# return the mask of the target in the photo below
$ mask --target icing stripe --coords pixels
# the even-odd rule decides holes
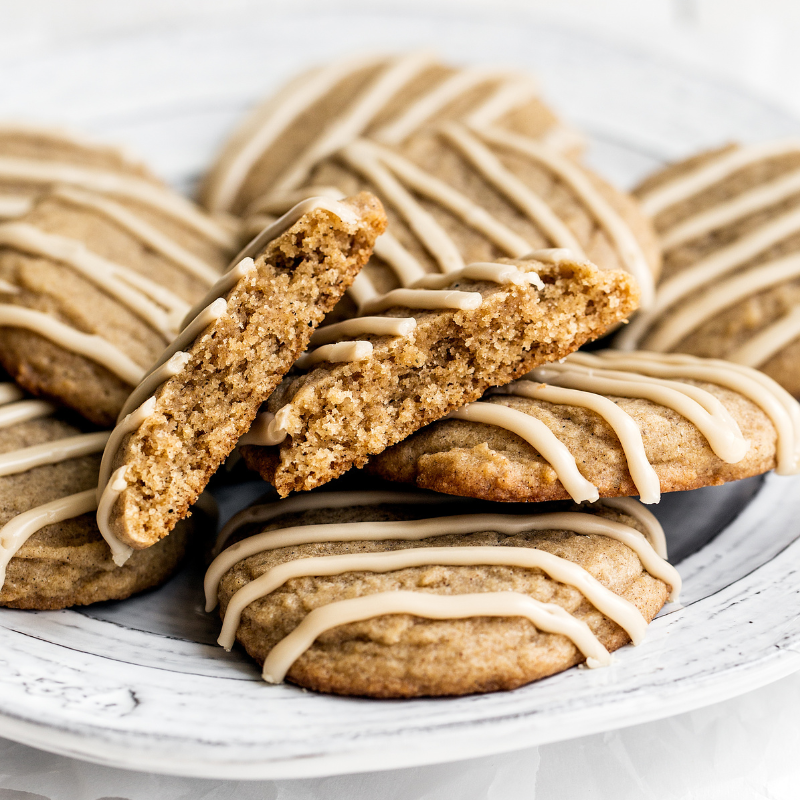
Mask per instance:
[[[758,186],[735,197],[729,201],[715,205],[710,209],[694,214],[661,233],[661,244],[664,251],[669,250],[691,241],[703,235],[727,226],[757,212],[765,210],[771,206],[782,202],[800,192],[800,170],[796,170],[775,180]]]
[[[577,258],[585,259],[585,253],[575,237],[569,229],[547,204],[511,172],[505,168],[499,159],[464,128],[454,124],[448,124],[442,128],[442,135],[478,172],[486,181],[505,197],[539,227],[555,246],[572,250]]]
[[[748,398],[770,418],[778,433],[776,473],[784,475],[795,474],[800,470],[800,404],[772,379],[757,370],[722,360],[702,358],[681,354],[663,354],[643,352],[623,353],[608,350],[596,355],[585,353],[574,353],[568,357],[567,362],[589,367],[621,369],[655,377],[678,378],[708,382],[730,389]]]
[[[104,431],[70,437],[20,449],[8,453],[0,454],[0,477],[22,473],[39,466],[54,464],[62,461],[87,455],[102,452],[111,432]]]
[[[209,285],[213,283],[219,275],[219,271],[163,233],[121,205],[104,197],[96,196],[68,187],[57,187],[52,194],[77,206],[100,213],[181,269]]]
[[[17,515],[0,528],[0,587],[5,583],[6,569],[10,560],[33,534],[49,525],[68,520],[93,511],[96,506],[95,491],[91,489],[83,492],[49,502]]]
[[[378,313],[394,307],[402,307],[414,309],[437,309],[474,310],[482,305],[482,297],[480,292],[475,292],[416,289],[395,289],[366,302],[359,310],[360,316]]]
[[[121,542],[110,529],[110,512],[119,497],[128,486],[125,476],[127,469],[127,465],[123,465],[112,473],[103,491],[98,495],[98,490],[90,490],[97,510],[96,520],[101,534],[111,549],[113,562],[119,567],[123,566],[133,553],[133,549]]]
[[[24,397],[24,393],[16,384],[9,382],[0,383],[0,405],[2,405],[22,399]]]
[[[595,187],[587,175],[568,158],[554,150],[548,149],[528,137],[494,128],[475,131],[477,135],[488,143],[505,148],[533,160],[553,172],[586,206],[597,223],[613,243],[625,268],[637,279],[641,292],[641,305],[645,309],[653,303],[655,292],[654,277],[640,244],[627,224],[612,205]]]
[[[788,313],[760,331],[750,340],[726,356],[730,361],[756,368],[765,364],[783,348],[800,338],[800,306],[796,306]]]
[[[545,286],[538,274],[532,271],[526,272],[516,265],[492,262],[475,262],[459,270],[442,275],[433,274],[424,276],[412,285],[411,289],[431,289],[442,290],[462,279],[493,282],[502,285],[531,285],[543,291]]]
[[[20,400],[17,402],[11,402],[7,400],[0,410],[0,428],[3,428],[51,415],[56,412],[56,407],[47,401],[31,399],[32,400]]]
[[[389,317],[357,317],[340,322],[318,328],[312,336],[310,343],[313,347],[337,342],[343,337],[349,337],[365,335],[386,336],[408,336],[416,329],[417,323],[415,318]]]
[[[277,105],[271,100],[257,110],[254,119],[264,117],[260,124],[253,124],[251,131],[234,152],[208,189],[206,205],[213,212],[227,211],[231,209],[250,172],[264,154],[298,117],[306,111],[339,83],[360,69],[379,63],[375,57],[362,57],[341,61],[316,70],[299,80],[284,97],[279,97]]]
[[[666,538],[662,527],[653,513],[639,502],[631,497],[619,497],[615,498],[603,498],[599,501],[599,505],[619,510],[636,520],[645,528],[645,535],[657,554],[665,560],[668,556]]]
[[[295,365],[298,369],[304,370],[323,362],[338,363],[362,361],[369,358],[373,352],[373,346],[371,342],[365,341],[355,341],[351,342],[341,342],[324,345],[302,355],[296,360]]]
[[[567,388],[557,388],[553,386],[522,380],[494,390],[493,393],[540,399],[550,403],[584,407],[589,409],[600,415],[610,426],[618,438],[626,456],[631,477],[643,503],[652,504],[660,502],[660,481],[647,457],[639,428],[631,417],[623,411],[611,400],[598,394]],[[545,379],[544,373],[540,376]]]
[[[644,212],[653,217],[670,207],[697,195],[735,173],[764,159],[773,158],[800,153],[800,139],[787,139],[743,147],[738,147],[732,151],[722,153],[710,162],[702,165],[683,176],[656,187],[642,195],[641,204]]]
[[[155,412],[156,397],[150,397],[132,412],[126,414],[110,433],[107,444],[104,450],[99,472],[97,494],[98,492],[98,502],[101,502],[102,495],[111,478],[112,464],[115,455],[126,435],[138,429],[143,422]],[[105,535],[109,533],[107,523]]]
[[[12,219],[22,216],[32,209],[34,202],[33,198],[24,194],[19,195],[0,195],[0,219]]]
[[[191,359],[190,353],[182,351],[176,351],[167,361],[148,373],[146,377],[140,382],[127,399],[118,416],[118,422],[143,404],[147,398],[155,394],[159,387],[172,377],[176,376],[184,369]]]
[[[318,162],[346,145],[364,132],[376,116],[404,86],[435,63],[434,56],[425,52],[417,52],[401,56],[388,63],[347,111],[331,122],[320,137],[293,159],[291,167],[274,182],[274,190],[283,191],[294,188],[303,181]]]
[[[566,447],[550,430],[544,423],[523,412],[498,403],[474,402],[450,413],[447,418],[500,426],[518,435],[534,447],[553,468],[566,491],[575,502],[593,502],[599,499],[598,489],[580,473],[575,459]]]
[[[470,113],[464,122],[469,126],[480,127],[494,123],[501,117],[538,96],[539,90],[538,83],[525,75],[521,79],[499,87],[484,103]]]
[[[196,208],[191,202],[167,189],[144,179],[110,171],[66,163],[0,156],[0,179],[46,185],[62,183],[130,199],[166,214],[222,248],[232,250],[235,246],[235,235],[217,223],[213,219]]]
[[[264,662],[262,676],[268,683],[280,683],[297,658],[310,647],[320,634],[336,626],[388,614],[409,614],[421,617],[447,619],[479,616],[526,617],[540,630],[566,635],[586,657],[588,666],[593,667],[610,664],[610,656],[585,623],[575,619],[557,605],[541,603],[527,596],[509,592],[470,594],[450,596],[422,595],[412,592],[392,592],[375,594],[340,601],[315,609],[308,614],[300,625],[274,648]]]
[[[136,386],[144,375],[145,370],[120,350],[101,337],[96,335],[83,333],[57,320],[48,314],[31,309],[12,305],[0,304],[0,327],[10,327],[26,329],[51,341],[58,346],[100,364],[128,384]]]

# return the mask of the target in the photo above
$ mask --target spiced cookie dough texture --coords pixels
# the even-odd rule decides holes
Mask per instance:
[[[446,120],[468,120],[526,134],[563,151],[578,152],[583,144],[577,133],[561,124],[540,99],[537,82],[527,75],[513,71],[481,67],[457,68],[440,63],[436,57],[423,51],[391,56],[365,56],[342,59],[313,69],[298,76],[259,106],[230,138],[209,173],[201,191],[201,201],[212,213],[227,212],[250,217],[259,198],[269,189],[285,192],[304,184],[317,163],[351,141],[364,135],[391,144],[400,144],[417,131]]]
[[[743,146],[733,145],[692,157],[652,175],[635,192],[654,221],[664,252],[664,270],[654,306],[638,315],[614,345],[622,349],[639,348],[662,352],[679,352],[724,359],[761,369],[796,396],[800,396],[800,138]]]
[[[681,585],[677,572],[667,563],[663,532],[653,516],[630,498],[545,513],[401,492],[313,493],[246,512],[235,535],[243,537],[220,554],[211,565],[205,580],[207,611],[219,601],[223,624],[219,643],[229,649],[237,639],[263,667],[263,678],[274,683],[284,679],[318,691],[385,698],[454,695],[511,689],[586,661],[592,668],[610,663],[609,652],[629,642],[640,644],[648,624],[669,597],[676,599]]]
[[[800,472],[800,408],[794,399],[770,378],[753,369],[721,361],[688,356],[602,351],[594,354],[574,353],[563,363],[536,368],[524,378],[493,391],[373,458],[367,468],[378,476],[452,494],[498,501],[539,501],[571,498],[577,502],[637,494],[646,503],[658,503],[661,492],[688,490],[760,474],[774,468],[782,475]]]
[[[369,258],[376,238],[384,229],[386,220],[379,201],[365,193],[341,202],[323,198],[304,201],[248,245],[235,267],[228,271],[186,317],[182,331],[127,400],[105,451],[99,484],[100,500],[97,517],[101,532],[110,540],[117,540],[116,557],[122,564],[132,548],[148,548],[165,536],[188,511],[212,475],[250,426],[260,407],[308,344],[312,334]]]
[[[96,487],[101,453],[110,432],[94,430],[78,419],[66,416],[46,401],[30,398],[11,382],[0,382],[0,559],[0,605],[18,608],[55,609],[126,597],[164,582],[175,570],[186,549],[188,530],[186,522],[165,542],[145,552],[135,553],[123,568],[115,565],[108,545],[103,539],[93,518],[97,503]]]
[[[112,425],[127,396],[178,331],[182,316],[206,293],[229,261],[234,243],[230,236],[206,215],[189,204],[192,214],[184,215],[186,201],[166,189],[155,187],[166,205],[150,204],[147,197],[107,196],[81,188],[60,187],[39,199],[25,216],[0,224],[0,362],[16,381],[35,394],[63,403],[99,425]]]
[[[361,316],[320,328],[312,339],[313,349],[298,362],[300,374],[290,374],[270,398],[267,409],[240,444],[245,461],[286,496],[289,492],[312,489],[342,474],[352,466],[363,466],[369,458],[466,403],[477,400],[488,388],[508,383],[538,365],[560,359],[628,316],[637,305],[638,291],[634,280],[626,272],[602,271],[559,250],[534,252],[529,259],[479,263],[442,275],[426,275],[411,286],[372,297],[361,306]]]

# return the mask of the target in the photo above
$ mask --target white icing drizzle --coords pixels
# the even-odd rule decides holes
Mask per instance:
[[[652,307],[637,315],[619,336],[615,346],[621,349],[632,349],[638,346],[650,326],[668,309],[709,284],[748,263],[788,237],[795,235],[800,231],[800,208],[795,208],[767,222],[730,244],[716,250],[662,283],[659,288],[655,302]]]
[[[22,290],[18,287],[0,278],[0,293],[5,294],[20,294]]]
[[[570,249],[577,258],[585,258],[584,252],[578,241],[570,230],[554,212],[552,208],[511,172],[507,170],[496,156],[466,129],[461,126],[452,123],[442,127],[442,135],[478,172],[482,177],[540,228],[553,244],[560,248]]]
[[[301,217],[310,212],[319,209],[324,209],[334,214],[344,223],[350,225],[358,224],[359,218],[356,212],[347,205],[329,197],[311,197],[300,202],[273,223],[266,228],[244,247],[234,259],[234,263],[248,257],[255,257],[272,241],[291,228]]]
[[[156,398],[151,396],[146,401],[122,418],[111,432],[104,450],[99,473],[97,493],[99,503],[103,492],[107,487],[111,476],[113,459],[125,436],[139,428],[141,424],[151,416],[155,410]],[[109,533],[107,520],[103,520],[107,535]]]
[[[399,492],[395,490],[374,490],[366,491],[306,492],[294,495],[280,501],[249,506],[236,514],[226,523],[217,536],[213,550],[214,558],[218,555],[230,537],[245,525],[267,522],[282,515],[321,509],[334,509],[385,504],[441,504],[454,502],[457,498],[421,492]],[[216,596],[217,576],[215,585],[208,584],[206,591],[207,602],[213,603],[206,611],[212,611],[217,601]],[[212,573],[208,571],[206,580],[213,580]]]
[[[34,206],[34,199],[26,195],[0,195],[0,219],[13,219],[24,215]]]
[[[41,161],[16,157],[0,156],[0,180],[28,182],[38,185],[66,184],[135,201],[167,215],[222,248],[232,250],[235,246],[235,235],[198,209],[189,201],[177,194],[145,179],[112,171],[52,161]]]
[[[495,389],[493,393],[540,399],[550,403],[586,407],[603,417],[613,429],[619,440],[627,459],[631,476],[643,503],[652,504],[660,502],[661,496],[659,479],[647,457],[639,428],[634,421],[611,400],[598,394],[566,388],[559,388],[552,386],[523,380]],[[534,376],[541,380],[547,380],[547,373],[534,371]]]
[[[147,398],[152,396],[166,381],[182,372],[191,359],[190,354],[184,351],[177,351],[165,362],[147,374],[128,397],[118,416],[118,422],[144,403]]]
[[[269,530],[238,542],[217,556],[205,576],[206,610],[214,609],[221,577],[239,561],[264,551],[322,542],[405,541],[411,543],[432,537],[493,531],[508,536],[532,531],[569,530],[582,535],[596,534],[614,538],[634,550],[646,571],[671,586],[671,598],[676,598],[680,589],[680,576],[655,550],[663,550],[663,532],[651,514],[646,520],[646,531],[656,531],[654,548],[646,536],[628,525],[591,514],[572,512],[527,515],[505,514],[474,514],[399,521],[314,524]],[[235,593],[228,604],[219,641],[226,649],[232,646],[244,607],[296,577],[335,575],[356,571],[385,572],[426,565],[499,565],[541,569],[553,579],[578,589],[598,610],[626,630],[635,644],[641,641],[647,625],[640,612],[631,603],[607,589],[582,568],[565,559],[535,548],[496,546],[412,547],[397,550],[301,558],[277,565]],[[419,503],[419,497],[380,491],[359,496],[324,493],[294,499],[293,503],[280,502],[243,511],[223,529],[218,545],[242,525],[267,522],[280,515],[316,508],[337,508],[384,503]],[[327,604],[326,624],[312,636],[303,636],[309,625],[293,638],[287,637],[269,654],[270,675],[280,680],[294,661],[313,643],[318,633],[349,621],[341,613],[347,606],[340,602]],[[437,606],[431,606],[428,599],[442,597],[425,592],[413,593],[421,602],[394,612],[384,610],[379,594],[359,598],[362,609],[372,599],[372,608],[357,619],[369,619],[388,613],[412,613],[424,617],[437,617]],[[492,615],[492,599],[497,593],[455,596],[469,598],[469,613],[459,613],[460,603],[446,606],[453,613],[440,613],[440,618]],[[423,495],[423,502],[454,502],[447,498]],[[514,616],[505,605],[500,616]],[[528,597],[517,593],[498,593],[505,596]],[[558,626],[552,632],[570,634]],[[404,592],[391,592],[391,596],[404,596]],[[565,611],[555,613],[565,621]],[[489,598],[488,607],[480,602]],[[284,668],[275,670],[277,662]]]
[[[337,363],[364,361],[373,354],[373,344],[368,341],[351,341],[324,345],[302,355],[296,360],[295,365],[298,369],[304,370],[322,362]]]
[[[42,231],[34,226],[23,222],[13,222],[0,225],[0,246],[11,247],[33,255],[45,257],[66,265],[104,291],[139,317],[168,342],[176,333],[179,320],[186,311],[187,305],[183,300],[135,271],[90,252],[82,242]],[[158,300],[165,304],[163,308],[158,305]]]
[[[130,385],[136,386],[146,371],[124,353],[109,342],[97,335],[83,333],[43,312],[14,305],[0,304],[0,327],[9,327],[26,329],[51,341],[60,347],[80,355],[101,365]]]
[[[575,502],[593,502],[599,499],[598,489],[581,474],[574,457],[567,448],[543,422],[521,411],[501,404],[477,401],[450,413],[446,418],[486,424],[505,428],[529,442],[553,468],[566,491]]]
[[[644,212],[654,217],[666,209],[697,195],[740,170],[748,167],[764,159],[780,157],[800,152],[800,139],[786,139],[742,147],[720,154],[711,161],[702,165],[686,174],[642,194],[641,202]]]
[[[91,489],[80,493],[57,499],[24,512],[16,516],[0,528],[0,588],[4,583],[8,563],[31,536],[44,527],[91,512],[96,506],[95,491]]]
[[[618,497],[614,498],[603,498],[599,501],[599,505],[619,510],[635,519],[644,527],[646,537],[661,558],[667,559],[668,555],[667,544],[664,531],[656,516],[639,502],[631,497]]]
[[[747,366],[756,368],[765,364],[783,348],[800,338],[800,306],[795,306],[792,310],[761,330],[751,339],[727,355],[728,360]]]
[[[372,80],[367,88],[346,111],[332,121],[323,132],[308,148],[293,159],[291,167],[275,181],[274,188],[279,191],[294,188],[302,182],[318,162],[346,145],[361,134],[381,111],[405,85],[436,63],[434,57],[426,52],[416,52],[398,57],[392,61]]]
[[[528,76],[523,76],[516,80],[501,86],[477,108],[472,111],[465,120],[466,125],[477,127],[490,125],[509,112],[538,96],[539,92],[538,84]]]
[[[245,257],[220,276],[204,297],[187,312],[181,322],[181,331],[185,328],[216,300],[229,293],[238,283],[244,277],[255,271],[255,263],[251,257]]]
[[[347,59],[313,71],[299,79],[275,100],[270,100],[258,108],[248,124],[248,129],[236,144],[225,160],[224,168],[217,173],[207,192],[206,204],[213,213],[230,210],[249,173],[262,156],[299,116],[329,92],[344,79],[361,69],[377,63],[377,59],[373,56]]]
[[[348,319],[341,322],[319,327],[312,336],[310,342],[311,346],[319,346],[337,342],[343,337],[350,337],[363,335],[390,336],[407,337],[416,329],[417,323],[415,317],[365,317]]]
[[[718,313],[776,285],[800,278],[800,254],[796,253],[779,259],[769,261],[715,284],[711,292],[702,294],[692,299],[687,299],[674,311],[653,327],[646,335],[642,343],[645,349],[660,352],[670,351],[690,334]],[[768,334],[764,337],[759,337],[761,346],[772,344],[772,337]],[[759,366],[756,362],[749,366]],[[752,350],[755,355],[759,350]]]
[[[791,197],[800,192],[800,168],[773,181],[755,187],[726,202],[720,203],[704,211],[697,212],[662,232],[661,237],[662,248],[667,251],[698,238],[703,235],[727,226],[757,212],[762,211]]]
[[[800,404],[772,379],[757,370],[727,361],[697,357],[681,354],[664,354],[645,352],[622,353],[608,350],[597,355],[585,353],[573,353],[566,362],[592,368],[610,368],[663,378],[678,378],[712,383],[732,390],[748,398],[769,417],[777,431],[777,473],[783,475],[796,474],[800,469]]]
[[[474,131],[478,136],[488,143],[510,150],[519,155],[530,158],[555,174],[583,203],[614,245],[625,268],[636,278],[641,290],[641,304],[644,309],[652,304],[655,292],[654,277],[641,246],[627,224],[612,205],[597,189],[585,173],[567,157],[554,150],[544,147],[533,139],[497,128],[484,128]]]
[[[0,477],[22,473],[39,466],[54,464],[66,460],[100,452],[102,452],[111,432],[104,431],[69,437],[0,454]]]
[[[24,392],[15,384],[11,382],[0,383],[0,405],[2,405],[22,399],[24,396]]]
[[[469,292],[456,290],[394,289],[363,304],[359,310],[359,315],[368,315],[378,313],[394,307],[403,307],[415,309],[437,309],[474,310],[482,305],[482,297],[480,292]]]
[[[275,684],[281,682],[292,665],[313,643],[320,634],[337,626],[388,614],[409,614],[420,617],[439,619],[451,619],[480,616],[525,617],[540,630],[563,635],[570,639],[586,658],[586,665],[591,668],[611,664],[611,656],[585,623],[573,617],[559,606],[540,602],[520,593],[507,592],[468,594],[448,596],[399,591],[369,595],[340,601],[312,610],[298,627],[274,647],[264,662],[262,676],[266,682]]]
[[[47,401],[31,399],[27,400],[15,398],[12,391],[7,391],[6,396],[12,398],[8,400],[2,400],[3,404],[0,408],[0,428],[3,428],[51,415],[56,412],[56,407]],[[20,397],[25,396],[20,393]]]
[[[209,285],[217,279],[219,272],[213,267],[122,205],[102,196],[94,195],[69,187],[58,187],[51,193],[59,198],[83,209],[88,209],[101,214],[138,239],[149,248],[157,252],[179,268]]]
[[[431,289],[442,290],[458,280],[466,279],[474,281],[487,281],[503,285],[531,285],[543,291],[545,286],[538,274],[532,271],[526,272],[516,265],[492,262],[474,262],[459,270],[442,275],[433,274],[424,276],[411,285],[411,289]]]
[[[125,477],[128,465],[123,465],[112,473],[103,491],[98,495],[98,491],[91,490],[97,510],[96,520],[101,534],[111,549],[113,562],[119,567],[123,566],[133,553],[133,549],[120,541],[110,529],[110,515],[113,505],[128,486]]]
[[[457,71],[412,102],[398,117],[370,134],[370,138],[388,145],[399,145],[450,104],[487,82],[505,79],[519,81],[519,76],[513,73],[507,73],[480,67],[473,67]]]
[[[290,407],[285,406],[276,413],[266,411],[259,413],[249,431],[239,439],[238,445],[275,446],[284,441],[288,433],[285,427],[286,417]]]

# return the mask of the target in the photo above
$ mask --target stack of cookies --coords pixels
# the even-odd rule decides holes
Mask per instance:
[[[601,667],[624,643],[638,644],[663,604],[678,597],[681,577],[668,562],[664,531],[644,504],[658,503],[662,492],[692,489],[765,473],[800,472],[800,384],[793,369],[800,319],[791,299],[800,184],[790,171],[800,152],[793,142],[722,150],[667,169],[628,196],[581,163],[582,138],[546,108],[531,77],[504,70],[451,67],[424,53],[341,60],[309,71],[275,92],[231,137],[201,185],[200,207],[176,195],[130,157],[64,132],[9,126],[0,130],[0,365],[8,375],[0,385],[0,603],[21,608],[58,608],[124,597],[165,581],[211,521],[194,509],[218,468],[235,457],[274,488],[273,500],[243,509],[220,531],[205,580],[207,610],[221,607],[223,647],[240,642],[272,683],[286,680],[320,691],[377,697],[439,696],[510,689],[581,663]],[[579,350],[605,335],[604,349]]]

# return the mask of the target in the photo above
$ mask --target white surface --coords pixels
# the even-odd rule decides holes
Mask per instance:
[[[138,21],[146,29],[155,18],[160,34],[147,34],[151,46],[136,59],[137,37],[119,27],[120,13],[96,14],[97,4],[76,3],[78,25],[68,25],[61,5],[49,27],[39,27],[39,45],[57,43],[33,60],[24,39],[35,26],[17,28],[26,35],[10,37],[4,28],[4,87],[0,95],[0,111],[53,120],[66,119],[110,138],[119,138],[135,146],[170,178],[184,185],[249,99],[309,57],[308,50],[289,42],[280,20],[250,26],[243,32],[227,19],[210,30],[178,31],[179,4],[159,3],[157,13],[143,4]],[[500,24],[471,26],[465,13],[456,23],[441,15],[429,25],[359,18],[357,27],[347,33],[353,41],[363,42],[364,25],[400,46],[435,40],[444,51],[462,60],[502,58],[528,64],[542,74],[544,86],[567,114],[597,134],[594,162],[617,180],[629,181],[659,161],[734,134],[755,137],[777,134],[791,124],[780,112],[756,105],[725,87],[697,95],[690,74],[675,76],[675,70],[651,65],[647,84],[635,55],[611,52],[584,37],[572,38],[549,26],[536,35],[518,24],[503,37]],[[391,795],[386,787],[396,787],[397,797],[469,796],[469,790],[493,787],[499,797],[534,796],[524,790],[535,777],[539,793],[548,785],[525,756],[515,755],[446,767],[432,767],[381,776],[289,784],[276,783],[256,794],[236,794],[233,785],[213,785],[207,796],[335,797],[334,792]],[[704,797],[748,797],[760,794],[736,794],[730,782],[724,795],[708,794],[717,763],[713,758],[681,787],[676,781],[677,770],[662,763],[662,780],[684,794],[660,794],[653,770],[657,765],[638,735],[611,734],[609,746],[594,744],[596,752],[612,753],[607,769],[566,769],[577,795],[604,797],[629,783],[644,796],[692,796],[692,786]],[[150,787],[151,796],[202,796],[200,787],[171,779],[138,779],[62,761],[40,754],[41,769],[54,768],[63,782],[48,788],[45,797],[141,796],[142,787]],[[606,6],[599,26],[624,18],[633,30],[651,29],[657,11],[630,13],[635,5],[618,2]],[[579,742],[548,746],[550,752],[565,754],[550,763],[581,765],[588,746]],[[96,784],[82,794],[67,795],[70,771],[75,775],[106,775],[110,785]],[[125,710],[125,697],[100,686],[92,705]],[[595,75],[577,72],[581,63],[610,69],[613,77],[599,97]],[[719,726],[727,736],[742,718],[740,706],[729,704]],[[320,38],[331,20],[311,20],[311,39],[320,36],[319,57],[336,50]],[[685,750],[667,735],[669,723],[651,726],[651,741]],[[81,41],[82,33],[112,30],[114,39],[103,44]],[[597,794],[591,795],[592,777],[614,772],[615,759],[628,766],[610,782],[593,781]],[[561,16],[577,10],[590,15],[587,3],[566,2],[561,4]],[[696,110],[689,124],[675,114],[676,103]],[[668,7],[693,13],[709,4],[677,3]],[[762,761],[733,761],[735,779],[741,780],[747,765]],[[768,773],[750,770],[753,790],[764,784]],[[219,7],[203,2],[201,12],[222,21]],[[756,753],[765,753],[763,733],[748,741]],[[35,681],[44,700],[60,687]],[[683,35],[672,26],[666,36],[652,44],[663,51],[667,38]],[[152,88],[144,98],[136,90],[145,75]],[[0,784],[31,792],[38,783],[11,783]],[[241,23],[247,4],[236,4],[234,21]],[[257,53],[259,70],[242,54]],[[0,759],[17,764],[22,755],[4,757]],[[730,743],[718,737],[714,748]],[[230,57],[234,45],[240,58]],[[626,38],[622,27],[615,38]],[[70,695],[67,705],[80,699]]]

